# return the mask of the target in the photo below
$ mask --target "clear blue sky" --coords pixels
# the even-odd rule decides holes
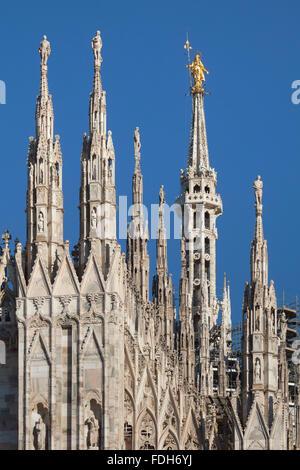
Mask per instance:
[[[218,288],[222,287],[224,270],[228,273],[231,285],[233,320],[240,319],[244,282],[249,279],[249,251],[254,229],[254,200],[252,184],[258,173],[264,181],[264,232],[268,241],[270,278],[274,280],[278,295],[284,290],[291,299],[299,293],[300,251],[299,234],[300,178],[300,107],[291,103],[291,83],[300,78],[300,36],[299,32],[300,2],[295,0],[279,1],[202,0],[102,1],[73,2],[53,0],[49,2],[2,2],[0,14],[0,79],[7,83],[7,105],[0,105],[1,210],[0,230],[8,229],[24,243],[26,234],[25,227],[26,156],[29,136],[34,135],[34,119],[35,103],[39,88],[39,56],[37,50],[44,33],[51,42],[52,53],[48,63],[49,86],[53,97],[55,117],[55,133],[60,134],[63,154],[64,218],[64,238],[69,239],[72,245],[77,242],[79,229],[78,204],[82,134],[88,130],[88,100],[92,85],[93,59],[90,43],[97,29],[101,31],[103,43],[102,82],[107,94],[108,128],[112,130],[116,154],[118,195],[131,194],[131,179],[133,167],[133,130],[138,124],[141,132],[145,203],[157,202],[157,193],[161,184],[165,185],[167,202],[173,203],[179,191],[179,169],[186,167],[191,109],[184,46],[187,29],[193,48],[202,50],[204,62],[210,74],[207,80],[206,117],[211,165],[218,171],[218,191],[223,198],[224,212],[218,223],[217,262]],[[173,273],[178,293],[179,265],[179,241],[171,241],[168,248],[169,270]],[[155,265],[155,240],[149,246],[152,275]]]

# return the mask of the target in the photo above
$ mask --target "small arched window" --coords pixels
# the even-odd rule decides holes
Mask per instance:
[[[210,278],[210,263],[209,261],[205,261],[205,271],[207,278],[208,281]]]
[[[205,238],[205,252],[206,254],[210,254],[210,242],[209,238]]]
[[[205,227],[206,229],[210,229],[210,217],[209,212],[205,212]]]
[[[6,363],[6,345],[4,341],[2,340],[0,340],[0,365],[5,365]]]
[[[97,178],[97,168],[96,157],[95,153],[92,157],[92,167],[91,171],[92,175],[92,180],[96,180]]]
[[[209,194],[210,193],[210,189],[209,186],[205,186],[205,193]]]
[[[127,422],[125,422],[124,425],[124,433],[125,449],[127,450],[131,450],[132,448],[132,443],[133,429],[132,425]]]
[[[41,157],[39,160],[39,184],[43,184],[44,182],[44,177],[43,164],[43,160]]]

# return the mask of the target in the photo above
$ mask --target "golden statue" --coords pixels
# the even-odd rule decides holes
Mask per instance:
[[[205,77],[204,72],[209,73],[205,68],[202,62],[201,61],[201,55],[199,54],[195,54],[194,60],[192,64],[185,66],[190,68],[191,75],[193,76],[194,81],[194,85],[191,89],[192,93],[202,92],[205,90],[204,89],[201,83],[205,81]]]

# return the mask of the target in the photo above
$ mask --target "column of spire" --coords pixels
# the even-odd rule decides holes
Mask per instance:
[[[92,242],[94,240],[95,254],[99,259],[105,277],[110,269],[110,261],[116,238],[116,200],[115,177],[115,155],[111,131],[106,132],[106,93],[102,89],[100,71],[102,60],[101,54],[102,42],[99,30],[92,40],[92,47],[94,55],[94,69],[93,90],[90,95],[89,112],[89,137],[84,133],[81,157],[80,217],[80,237],[78,245],[78,258],[77,267],[79,275],[82,274],[90,252]]]
[[[159,205],[158,212],[159,218],[156,245],[156,274],[153,278],[152,292],[153,302],[158,308],[157,314],[159,318],[160,331],[157,333],[164,337],[168,347],[173,348],[174,346],[174,315],[173,292],[172,276],[168,275],[167,254],[167,236],[164,221],[164,213],[165,195],[163,187],[162,185],[159,192]]]
[[[243,305],[243,335],[242,348],[243,368],[242,387],[243,391],[242,395],[243,409],[242,418],[245,423],[254,397],[258,400],[267,423],[271,426],[274,410],[274,404],[278,391],[278,347],[277,324],[277,302],[273,280],[268,285],[268,265],[267,242],[264,238],[262,218],[262,193],[263,183],[259,175],[253,184],[255,196],[256,220],[254,238],[251,244],[251,284],[246,283]]]
[[[58,266],[60,256],[63,250],[63,204],[62,181],[62,159],[59,136],[55,136],[55,141],[53,142],[54,115],[53,111],[52,98],[48,91],[47,63],[51,50],[49,40],[44,36],[39,49],[41,60],[40,94],[37,99],[35,118],[36,122],[36,137],[30,137],[29,148],[27,160],[28,172],[27,195],[27,233],[26,254],[27,278],[29,277],[36,255],[38,251],[51,277]]]
[[[181,240],[181,271],[179,293],[179,341],[180,361],[183,377],[186,382],[194,385],[195,381],[195,333],[194,324],[192,316],[191,299],[189,288],[187,271],[186,248],[185,250],[186,244],[184,237]]]
[[[140,152],[141,145],[139,129],[137,126],[134,132],[134,150],[135,166],[132,181],[132,213],[127,235],[127,267],[130,275],[142,299],[148,302],[149,298],[149,257],[147,249],[147,243],[149,239],[148,228],[147,222],[144,221],[143,208],[143,176],[141,172],[140,161],[141,157]]]

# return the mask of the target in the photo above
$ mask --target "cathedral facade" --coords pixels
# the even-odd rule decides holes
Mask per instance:
[[[45,35],[40,45],[41,67],[40,91],[36,107],[36,136],[30,138],[27,160],[26,243],[24,248],[17,238],[13,249],[8,231],[4,232],[0,263],[0,449],[51,450],[150,449],[177,450],[291,449],[300,447],[298,394],[291,399],[289,388],[290,365],[287,338],[289,327],[286,312],[278,309],[274,282],[268,280],[268,257],[262,219],[262,181],[259,176],[254,183],[256,222],[251,249],[251,280],[246,284],[243,305],[243,326],[240,355],[233,354],[230,297],[229,287],[225,280],[222,300],[216,297],[216,248],[218,236],[216,221],[222,213],[222,199],[216,191],[217,173],[210,165],[204,113],[205,69],[198,53],[189,66],[194,83],[191,89],[192,107],[190,146],[186,170],[180,172],[181,193],[177,201],[182,217],[180,296],[178,314],[175,307],[172,277],[168,272],[166,229],[164,223],[165,194],[162,186],[159,195],[159,220],[156,244],[156,271],[152,284],[152,301],[149,294],[149,256],[147,250],[149,236],[143,213],[143,176],[141,170],[141,141],[138,127],[134,132],[134,173],[132,179],[132,200],[134,209],[128,229],[126,256],[117,241],[116,216],[115,154],[111,130],[106,130],[106,94],[102,87],[100,71],[102,40],[98,31],[92,42],[94,57],[94,79],[89,105],[89,134],[84,134],[81,153],[80,224],[78,244],[70,251],[69,242],[63,239],[62,155],[59,136],[54,134],[54,114],[47,76],[50,45]]]

